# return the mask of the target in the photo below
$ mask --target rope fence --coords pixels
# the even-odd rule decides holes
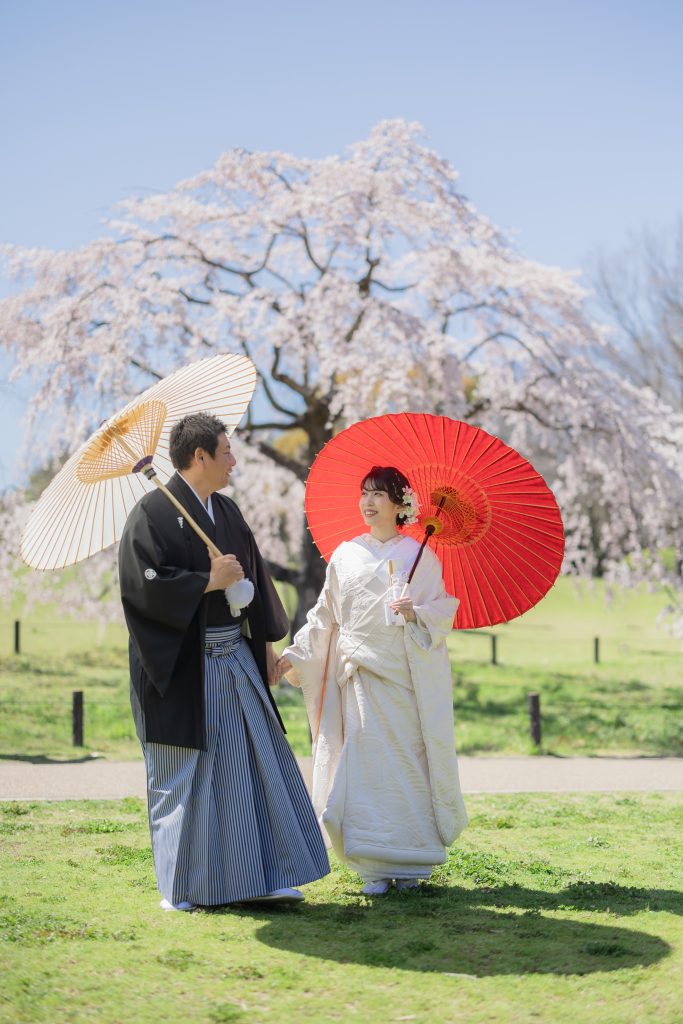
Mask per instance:
[[[621,699],[617,702],[605,702],[596,694],[592,699],[581,697],[575,700],[556,699],[551,695],[546,698],[551,708],[546,717],[561,709],[577,709],[589,707],[603,711],[681,711],[683,702],[658,702],[652,699]],[[87,708],[84,691],[78,690],[71,693],[70,711],[72,744],[77,747],[85,746],[86,711],[100,708],[119,709],[122,714],[128,714],[129,704],[127,697],[100,698],[88,697]],[[56,719],[66,724],[68,701],[64,698],[21,698],[0,696],[0,709],[38,708],[52,709]],[[541,708],[541,693],[529,691],[526,695],[529,736],[533,745],[539,747],[542,741],[543,719]],[[519,693],[520,683],[490,680],[480,682],[462,680],[456,673],[455,682],[456,699],[460,687],[477,695],[482,687]],[[489,643],[489,661],[492,666],[499,666],[500,635],[484,630],[461,630],[460,635],[477,637]],[[14,654],[21,655],[23,638],[26,632],[18,618],[10,623],[0,621],[0,631],[11,628]],[[584,634],[583,638],[596,666],[601,663],[601,639],[598,635],[589,640]],[[40,633],[48,629],[64,629],[64,622],[42,622],[38,625],[29,627],[32,633]],[[292,721],[300,716],[301,709],[284,706],[280,710],[284,720]],[[69,630],[87,630],[92,636],[93,622],[74,622],[69,624]]]
[[[24,653],[24,641],[27,631],[34,635],[38,635],[48,630],[64,631],[64,621],[46,622],[41,621],[39,625],[27,627],[18,619],[10,623],[0,621],[0,634],[6,630],[11,631],[12,649],[16,655]],[[457,636],[479,637],[489,643],[489,663],[495,666],[499,665],[499,647],[501,636],[486,630],[464,630],[456,631]],[[570,637],[564,634],[564,639],[585,643],[593,664],[600,664],[603,639],[599,636],[588,637],[584,634]],[[90,622],[68,622],[68,631],[86,630],[92,636],[93,629],[100,625],[102,629],[111,628],[122,630],[122,645],[124,641],[124,625],[113,623],[94,624]],[[629,648],[632,653],[637,649]],[[619,642],[619,646],[623,648],[623,643]],[[641,653],[652,653],[647,650]]]
[[[498,647],[499,635],[481,630],[463,630],[459,631],[460,635],[473,635],[488,638],[490,643],[490,664],[494,665],[498,665]],[[600,637],[596,636],[589,641],[592,645],[592,659],[594,664],[600,664],[600,645],[601,641]],[[584,640],[587,638],[583,637],[580,639]]]
[[[17,619],[9,623],[0,621],[0,634],[10,635],[12,649],[15,654],[27,653],[24,649],[24,642],[26,635],[37,636],[53,630],[63,634],[65,630],[70,633],[78,633],[82,630],[92,638],[93,632],[99,629],[103,632],[108,629],[120,631],[122,646],[125,642],[125,628],[123,624],[111,623],[59,621],[43,621],[39,623],[27,625],[24,621]]]
[[[617,710],[621,711],[636,710],[671,711],[683,709],[683,702],[674,702],[658,703],[651,701],[608,703],[583,700],[574,701],[554,700],[551,696],[549,702],[552,715],[558,709],[567,708],[576,709],[582,707],[590,707],[595,710]],[[86,703],[84,691],[78,690],[71,693],[71,724],[72,746],[83,747],[85,742]],[[541,694],[537,692],[530,692],[526,695],[530,738],[533,745],[540,747],[542,740],[543,719],[541,709]],[[67,700],[63,698],[41,700],[17,698],[0,698],[0,708],[49,708],[66,712]],[[130,705],[127,699],[114,699],[88,698],[87,708],[117,708],[127,716]],[[300,717],[301,709],[280,706],[280,710],[283,720],[292,722]],[[457,699],[453,704],[457,710],[458,704]]]

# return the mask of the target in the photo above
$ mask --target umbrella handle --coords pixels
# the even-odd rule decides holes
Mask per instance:
[[[428,540],[436,531],[437,525],[440,525],[436,521],[445,503],[446,497],[445,494],[441,499],[437,508],[436,516],[434,518],[436,522],[429,522],[425,529],[425,533],[419,550],[409,574],[408,580],[404,592],[411,582],[422,555],[425,546]]]
[[[176,508],[180,512],[191,527],[207,546],[214,557],[222,557],[222,552],[201,528],[186,510],[182,504],[159,479],[156,474],[152,475],[145,474],[168,498]]]
[[[149,456],[139,461],[133,470],[134,473],[141,471],[147,480],[151,481],[160,489],[183,516],[190,526],[206,545],[214,557],[222,557],[222,553],[216,545],[201,528],[187,511],[182,504],[159,479],[152,464],[152,458]],[[130,456],[137,458],[134,452],[123,437],[117,437],[118,442]]]
[[[435,527],[430,524],[425,528],[425,535],[423,539],[419,550],[409,574],[407,583],[404,589],[405,590],[411,582],[424,550],[426,544],[429,538],[435,531]]]

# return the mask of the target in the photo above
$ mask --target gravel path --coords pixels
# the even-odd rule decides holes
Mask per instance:
[[[683,758],[632,758],[468,757],[459,757],[462,786],[465,793],[659,791],[683,791]],[[35,800],[110,799],[132,796],[145,797],[145,774],[142,760],[121,762],[93,759],[72,762],[13,760],[0,760],[0,800]],[[306,781],[310,784],[311,758],[300,758],[299,762]]]

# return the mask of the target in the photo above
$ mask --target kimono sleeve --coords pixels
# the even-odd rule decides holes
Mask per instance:
[[[262,555],[250,530],[249,529],[250,547],[250,555],[254,580],[261,600],[261,609],[263,616],[265,639],[268,643],[282,639],[289,631],[289,619],[280,599]]]
[[[207,586],[210,574],[172,566],[166,563],[166,551],[162,535],[139,504],[128,519],[120,544],[119,553],[119,566],[121,597],[125,610],[166,627],[183,632],[188,628],[197,611]]]
[[[308,613],[306,622],[293,638],[292,644],[283,651],[283,656],[289,659],[293,667],[287,678],[293,685],[300,686],[306,691],[314,691],[321,684],[330,646],[337,623],[334,608],[334,593],[336,585],[336,576],[333,561],[327,566],[325,582],[315,605]]]
[[[144,509],[138,504],[129,517],[119,547],[119,573],[122,604],[131,642],[131,679],[136,687],[144,686],[138,675],[142,670],[162,697],[168,691],[179,660],[199,643],[198,614],[209,576],[207,572],[196,572],[168,565],[166,551],[161,532],[150,520]]]
[[[407,633],[416,644],[424,650],[430,650],[445,640],[452,630],[454,617],[460,602],[458,598],[448,594],[443,583],[441,563],[436,555],[426,546],[411,585],[411,591],[417,623],[406,623]]]

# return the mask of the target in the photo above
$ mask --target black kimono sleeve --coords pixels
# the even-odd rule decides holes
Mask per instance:
[[[265,639],[269,642],[278,641],[287,635],[290,626],[288,617],[277,592],[268,569],[252,534],[249,530],[250,542],[250,555],[255,583],[261,599]]]
[[[142,504],[138,504],[129,517],[119,546],[119,568],[121,595],[127,626],[145,672],[160,694],[166,692],[189,629],[196,617],[209,579],[209,574],[167,564],[167,551],[162,532],[150,519]]]

